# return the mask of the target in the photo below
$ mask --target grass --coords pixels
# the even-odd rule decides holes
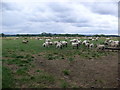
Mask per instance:
[[[46,48],[42,47],[42,43],[45,41],[43,40],[44,41],[34,40],[35,39],[31,40],[30,38],[29,42],[30,41],[28,44],[24,44],[20,43],[22,42],[22,39],[14,40],[10,39],[12,40],[3,39],[3,42],[2,40],[4,50],[1,51],[3,51],[2,54],[3,52],[3,57],[7,57],[5,56],[10,57],[16,58],[33,57],[31,56],[16,55],[16,53],[24,53],[33,54],[37,54],[43,52],[47,53],[46,54],[46,58],[49,60],[62,59],[68,58],[70,56],[72,57],[77,54],[83,57],[84,58],[90,58],[85,56],[86,55],[82,55],[85,53],[80,52],[84,50],[84,52],[88,52],[88,51],[94,54],[96,53],[96,51],[92,52],[92,50],[90,50],[86,49],[82,44],[77,51],[77,49],[72,49],[72,47],[69,43],[68,45],[69,46],[59,50],[54,47],[56,46],[51,46],[48,48]],[[90,41],[96,44],[97,43],[101,43],[105,40],[103,39],[98,40],[100,41]],[[58,57],[54,57],[54,55],[58,55]],[[60,56],[61,53],[64,56]],[[51,54],[48,53],[50,52]],[[55,40],[57,40],[56,38]],[[62,38],[61,40],[63,40]],[[67,41],[69,41],[68,39]],[[94,59],[94,56],[93,57]]]
[[[20,56],[16,56],[16,58],[24,58],[24,56],[18,55]]]
[[[74,61],[74,58],[70,57],[68,60],[71,62]]]
[[[64,75],[69,75],[70,73],[70,71],[65,69],[65,70],[62,71]]]
[[[28,69],[32,69],[36,68],[36,66],[33,62],[35,61],[35,57],[32,55],[37,55],[41,57],[45,58],[48,60],[66,60],[66,59],[70,61],[71,62],[75,60],[76,55],[77,55],[82,58],[90,59],[94,58],[98,58],[102,56],[104,56],[108,54],[107,52],[98,52],[94,50],[95,49],[90,50],[86,48],[82,45],[78,48],[80,49],[72,49],[72,47],[69,43],[68,45],[69,46],[62,49],[56,49],[54,45],[47,48],[43,47],[42,44],[44,41],[45,40],[41,40],[29,39],[29,43],[27,44],[22,44],[22,39],[15,40],[11,39],[3,39],[2,42],[2,57],[7,58],[2,60],[3,64],[13,66],[17,66],[18,68],[14,74],[13,76],[10,68],[9,70],[10,66],[9,68],[5,66],[3,68],[3,87],[14,87],[14,76],[20,76],[20,80],[19,78],[15,78],[19,84],[20,85],[24,84],[28,84],[27,87],[46,87],[50,84],[48,83],[53,83],[55,82],[55,78],[51,75],[47,74],[40,70],[39,69],[34,72],[37,75],[33,76],[28,74]],[[62,80],[61,87],[65,88],[69,87],[69,84],[67,82],[63,81]],[[65,75],[70,75],[70,71],[65,69],[61,72]],[[104,39],[100,39],[99,41],[90,41],[95,44],[103,43]],[[57,39],[55,39],[51,41],[59,40]],[[34,82],[37,85],[33,85]],[[60,40],[64,40],[65,39],[58,39]],[[66,40],[69,42],[70,39]],[[83,38],[82,41],[84,40]],[[18,87],[20,87],[19,85]]]
[[[41,83],[54,83],[55,79],[52,75],[46,74],[39,74],[39,75],[35,77],[35,81],[36,80]]]
[[[42,72],[42,70],[36,70],[36,72]]]
[[[61,88],[68,88],[70,86],[69,83],[63,80],[61,82],[61,86],[60,84]]]
[[[104,83],[104,80],[95,80],[94,82],[95,84],[100,83]]]
[[[12,71],[8,68],[4,67],[2,67],[2,71],[3,69],[2,74],[2,88],[9,88],[14,86],[14,80],[12,75]]]
[[[7,64],[13,65],[12,64],[19,66],[28,66],[30,62],[30,59],[29,61],[25,59],[9,59],[5,60]]]
[[[72,88],[73,90],[76,89],[81,88],[83,87],[75,86],[76,85],[72,86]]]
[[[46,56],[48,60],[54,60],[56,58],[51,54],[49,54]]]
[[[16,71],[16,74],[21,75],[27,75],[27,72],[28,68],[24,67],[21,68]]]

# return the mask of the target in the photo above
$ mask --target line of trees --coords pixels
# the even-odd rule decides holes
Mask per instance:
[[[46,33],[44,32],[40,34],[19,34],[11,35],[2,33],[1,32],[0,37],[17,37],[15,36],[20,37],[30,37],[34,36],[45,37],[82,37],[87,36],[90,37],[88,36],[99,37],[111,37],[109,36],[113,37],[117,37],[117,35],[103,35],[105,34],[97,35],[88,35],[74,34],[58,34]]]

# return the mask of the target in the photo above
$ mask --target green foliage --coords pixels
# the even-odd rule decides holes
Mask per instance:
[[[84,36],[88,37],[92,37],[90,36],[97,37],[118,37],[118,35],[103,35],[105,34],[97,35],[99,34],[93,35],[89,35],[75,34],[66,34],[68,33],[64,34],[57,34],[42,32],[44,33],[38,34],[21,34],[11,35],[7,35],[3,33],[0,34],[0,36],[13,37],[17,36],[18,37],[29,37],[33,36],[46,37],[86,37]]]
[[[5,35],[6,34],[2,33],[1,32],[0,37],[4,37]]]

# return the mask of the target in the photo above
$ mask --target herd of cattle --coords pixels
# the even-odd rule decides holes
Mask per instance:
[[[44,47],[48,47],[53,45],[54,46],[57,48],[60,48],[61,49],[68,46],[69,43],[73,48],[79,49],[78,48],[82,45],[86,46],[85,47],[90,49],[95,48],[98,50],[103,50],[107,47],[118,48],[120,45],[120,41],[116,40],[112,40],[111,38],[105,38],[105,41],[101,44],[95,44],[90,41],[97,41],[95,42],[99,41],[99,37],[93,37],[95,38],[91,37],[89,37],[84,40],[83,41],[79,39],[74,38],[69,40],[70,41],[66,40],[69,38],[65,38],[65,40],[52,41],[52,37],[51,39],[45,39],[44,38],[44,43],[41,45]],[[25,39],[21,42],[27,44],[29,41],[26,39]],[[37,38],[35,39],[42,40],[43,40],[43,39],[39,38]]]

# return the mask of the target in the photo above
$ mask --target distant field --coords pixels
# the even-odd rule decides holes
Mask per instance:
[[[54,44],[51,46],[47,48],[48,47],[43,47],[42,44],[44,43],[45,39],[41,40],[33,39],[28,38],[29,43],[27,44],[23,44],[22,41],[24,38],[15,39],[12,37],[2,38],[2,53],[3,73],[3,88],[10,88],[8,87],[15,88],[56,88],[54,87],[63,88],[84,88],[97,87],[95,88],[104,87],[117,87],[117,79],[116,81],[117,75],[117,61],[118,59],[117,52],[105,51],[97,51],[94,47],[93,49],[89,49],[82,45],[77,49],[73,49],[70,43],[69,42],[70,39],[66,39],[66,41],[69,43],[67,47],[65,47],[62,49],[56,49]],[[101,38],[97,41],[91,41],[92,43],[97,44],[102,44],[105,40],[105,38]],[[61,40],[65,40],[65,39],[61,38],[57,39],[52,39],[52,41]],[[85,40],[82,36],[79,40]],[[117,40],[117,38],[113,38],[111,39]]]

